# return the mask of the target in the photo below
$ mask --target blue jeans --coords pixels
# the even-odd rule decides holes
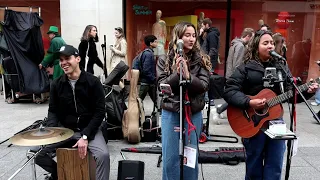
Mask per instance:
[[[176,180],[180,179],[180,168],[179,145],[179,132],[174,131],[174,127],[180,127],[179,113],[162,110],[161,124],[162,136],[162,141],[163,169],[162,180]],[[186,166],[185,165],[183,169],[184,173],[184,180],[198,180],[198,153],[197,157],[195,169]],[[203,113],[199,112],[192,115],[192,123],[196,126],[196,130],[197,134],[199,136],[202,126],[202,114]],[[195,131],[192,131],[190,135],[190,144],[197,146],[198,141],[198,137],[197,137]],[[185,132],[185,143],[187,144],[188,137],[187,130]],[[186,120],[185,119],[184,124],[186,130],[188,126]]]
[[[319,106],[320,102],[320,88],[318,88],[315,94],[315,101]]]
[[[250,138],[243,138],[243,142],[246,152],[246,173],[245,180],[281,180],[281,174],[283,162],[284,153],[286,148],[285,145],[285,140],[272,140],[266,135],[262,132],[259,132],[258,134]]]

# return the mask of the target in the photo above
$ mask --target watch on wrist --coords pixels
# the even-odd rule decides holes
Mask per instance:
[[[82,135],[82,139],[87,140],[88,139],[86,135]]]

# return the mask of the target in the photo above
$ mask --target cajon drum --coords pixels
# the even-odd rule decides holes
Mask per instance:
[[[74,148],[58,148],[56,152],[57,157],[58,179],[61,180],[95,180],[96,164],[94,159],[90,152],[88,151],[86,158],[82,159],[79,157],[78,150]]]

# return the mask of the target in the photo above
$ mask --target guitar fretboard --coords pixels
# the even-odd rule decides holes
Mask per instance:
[[[270,107],[274,106],[287,100],[291,98],[292,96],[293,98],[293,91],[291,90],[287,92],[272,98],[267,101],[267,105]],[[309,82],[304,84],[299,86],[299,88],[298,86],[299,91],[303,92],[307,90],[308,90],[309,86],[314,82],[311,81]],[[319,78],[318,78],[314,81],[319,82]]]

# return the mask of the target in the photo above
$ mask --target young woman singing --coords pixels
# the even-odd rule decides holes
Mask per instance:
[[[209,71],[211,68],[209,57],[201,53],[199,44],[197,41],[197,34],[196,29],[193,24],[186,22],[181,22],[176,24],[172,33],[172,39],[169,46],[167,57],[163,58],[159,58],[157,66],[157,80],[158,86],[162,83],[170,85],[174,95],[166,101],[162,102],[161,106],[162,108],[162,142],[163,170],[162,179],[164,180],[179,179],[180,175],[179,141],[180,122],[179,119],[179,100],[180,94],[179,92],[180,62],[183,62],[183,78],[190,81],[186,86],[186,91],[190,101],[191,111],[191,123],[195,126],[195,130],[191,131],[188,127],[188,123],[184,119],[185,135],[185,145],[191,144],[197,146],[201,128],[202,126],[202,114],[201,112],[205,104],[204,97],[204,93],[208,90],[209,78]],[[184,180],[193,180],[198,179],[198,168],[197,157],[195,168],[192,168],[184,166]],[[184,43],[183,46],[183,56],[178,55],[176,43],[178,39],[182,39]]]

